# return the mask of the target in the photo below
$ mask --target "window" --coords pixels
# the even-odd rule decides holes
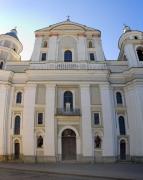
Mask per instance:
[[[42,47],[45,48],[47,47],[47,41],[43,41]]]
[[[122,98],[122,94],[119,92],[116,93],[116,98],[117,104],[123,104]]]
[[[101,148],[101,138],[97,135],[94,140],[94,147],[97,148]]]
[[[90,61],[94,61],[95,59],[94,53],[90,53],[89,56],[90,54]]]
[[[38,113],[37,116],[38,120],[37,118],[37,123],[39,124],[43,124],[43,113]]]
[[[20,116],[16,116],[15,118],[14,127],[14,133],[15,135],[19,135],[20,133]]]
[[[94,48],[93,47],[92,41],[89,41],[88,47],[90,48]]]
[[[21,104],[22,102],[22,92],[18,92],[16,95],[16,103]]]
[[[125,135],[126,134],[125,125],[125,121],[123,116],[120,116],[118,120],[119,120],[119,129],[120,135]]]
[[[137,52],[138,57],[139,61],[143,61],[143,48],[141,47],[136,50]]]
[[[66,50],[64,53],[64,62],[72,62],[72,52],[70,50]]]
[[[94,118],[94,125],[99,125],[100,123],[100,118],[99,113],[95,113],[93,114]]]
[[[67,111],[71,111],[73,108],[73,95],[71,91],[66,91],[64,94],[64,110]]]
[[[138,37],[139,36],[134,36],[134,40],[135,38],[137,41]]]
[[[41,61],[42,59],[42,61],[46,61],[46,53],[42,53]]]
[[[3,69],[3,61],[1,61],[0,64],[0,69]]]
[[[43,137],[41,136],[40,135],[37,139],[37,148],[42,148],[43,146]]]

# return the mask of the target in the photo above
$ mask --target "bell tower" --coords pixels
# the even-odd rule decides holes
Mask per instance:
[[[15,27],[14,29],[13,29],[9,32],[5,34],[1,34],[0,37],[0,69],[4,69],[5,65],[6,62],[13,61],[20,61],[21,59],[20,54],[22,51],[23,47],[21,43],[18,38],[17,33],[17,31]]]
[[[134,30],[130,30],[132,29],[130,27],[125,25],[123,31],[123,33],[120,38],[119,41],[118,45],[120,50],[119,59],[120,60],[127,60],[128,62],[129,67],[138,67],[143,66],[143,32]]]

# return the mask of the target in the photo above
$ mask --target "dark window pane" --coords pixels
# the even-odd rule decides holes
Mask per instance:
[[[16,103],[19,103],[19,105],[22,101],[22,93],[20,92],[18,92],[16,96]]]
[[[116,95],[117,104],[122,104],[123,103],[122,100],[122,96],[120,92],[117,92]]]
[[[0,62],[0,69],[3,69],[3,62]]]
[[[45,61],[46,61],[46,53],[42,53],[42,59],[40,60]]]
[[[100,121],[99,123],[99,113],[94,113],[94,123],[95,125],[99,125]]]
[[[126,134],[125,125],[124,117],[122,116],[120,116],[119,119],[119,127],[120,135],[125,135]]]
[[[143,61],[143,50],[137,50],[137,54],[139,59],[139,61]]]
[[[19,133],[20,135],[20,116],[16,116],[15,119],[14,130],[14,134],[18,135]]]
[[[64,94],[64,108],[66,111],[67,107],[66,109],[67,105],[65,104],[69,103],[70,107],[69,108],[71,111],[73,108],[73,96],[72,92],[68,91],[67,90]]]
[[[43,124],[43,113],[38,113],[38,124]]]
[[[93,61],[95,60],[94,53],[90,53],[90,60]]]
[[[70,50],[66,50],[64,53],[64,62],[72,62],[72,52]]]

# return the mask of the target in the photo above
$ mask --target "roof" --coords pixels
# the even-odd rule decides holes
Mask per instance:
[[[4,34],[7,35],[11,36],[17,39],[18,40],[19,40],[17,36],[17,30],[15,28],[13,29],[9,32]]]

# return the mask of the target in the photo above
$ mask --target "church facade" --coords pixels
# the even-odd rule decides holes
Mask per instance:
[[[21,61],[20,54],[22,50],[22,45],[18,38],[16,29],[12,29],[10,32],[0,35],[0,161],[10,160],[8,161],[18,160],[26,162],[38,162],[61,161],[71,160],[83,162],[114,162],[120,160],[127,161],[143,161],[143,32],[132,30],[126,26],[123,33],[119,39],[118,45],[120,50],[119,56],[117,60],[106,60],[103,51],[101,39],[101,33],[98,29],[91,28],[81,24],[73,22],[68,19],[67,20],[36,31],[35,32],[35,43],[32,55],[30,61]]]

